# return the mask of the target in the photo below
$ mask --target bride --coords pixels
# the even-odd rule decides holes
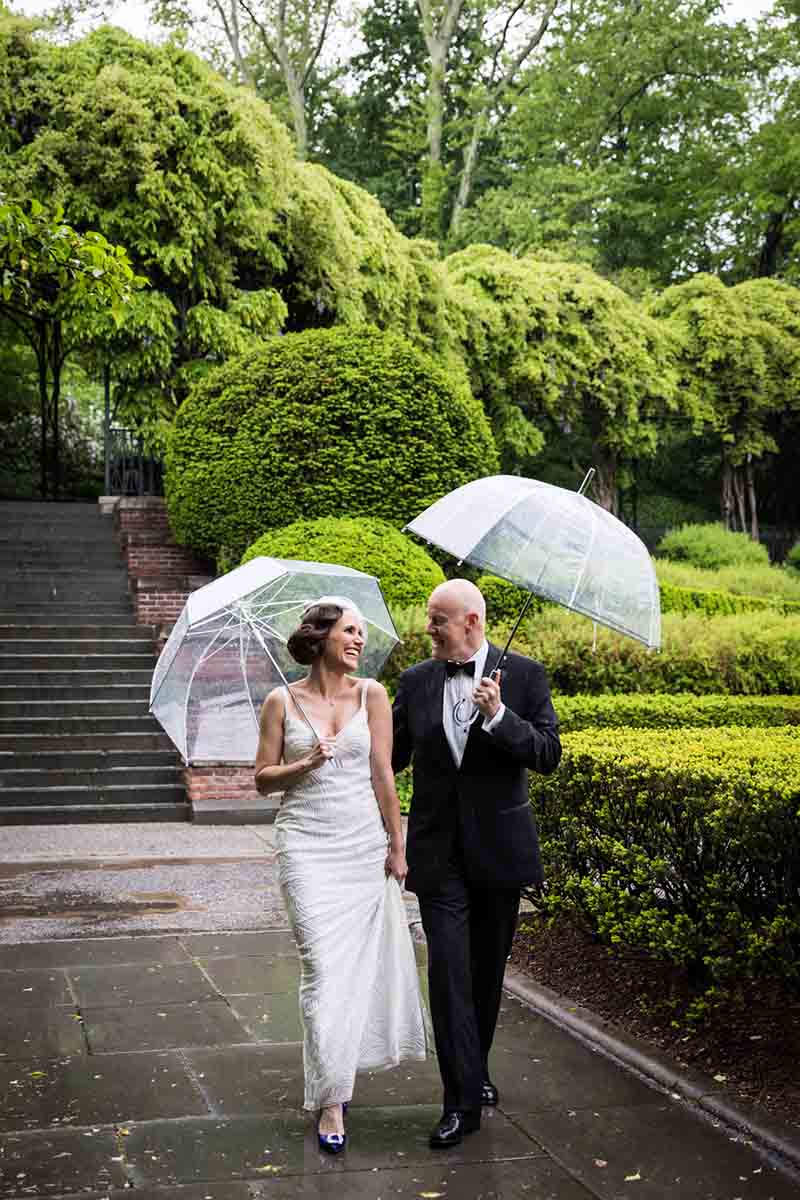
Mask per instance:
[[[327,595],[306,608],[287,645],[294,659],[311,670],[303,681],[271,692],[262,708],[255,777],[260,793],[284,792],[275,824],[280,886],[301,959],[300,1006],[304,1035],[305,1109],[317,1110],[319,1148],[335,1155],[346,1147],[343,1116],[352,1094],[356,1071],[393,1066],[402,1060],[426,1057],[426,1028],[413,949],[400,888],[407,870],[392,764],[392,715],[387,693],[378,681],[354,678],[367,637],[362,616],[347,599]]]

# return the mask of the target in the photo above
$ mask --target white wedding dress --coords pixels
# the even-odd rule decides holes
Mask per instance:
[[[360,710],[331,742],[336,756],[286,790],[275,824],[280,886],[301,960],[300,1009],[304,1033],[305,1108],[311,1110],[351,1100],[356,1071],[394,1066],[402,1060],[426,1058],[427,1030],[413,948],[399,883],[384,870],[388,842],[371,780],[369,724],[366,716],[367,680],[361,686]],[[284,761],[289,763],[307,755],[317,741],[284,688]]]

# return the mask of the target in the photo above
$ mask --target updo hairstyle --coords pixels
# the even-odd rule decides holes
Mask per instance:
[[[297,663],[307,666],[322,655],[325,643],[332,628],[342,616],[345,610],[340,604],[332,602],[321,602],[310,606],[303,613],[301,624],[288,638],[287,645],[290,654]]]

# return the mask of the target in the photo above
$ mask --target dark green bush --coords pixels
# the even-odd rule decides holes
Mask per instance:
[[[792,546],[785,559],[785,565],[791,570],[800,573],[800,540]]]
[[[736,728],[659,731],[625,729],[566,733],[561,768],[552,778],[532,777],[531,797],[539,822],[548,889],[545,900],[551,912],[577,911],[604,942],[643,948],[690,971],[710,987],[760,976],[796,980],[800,971],[800,728],[746,730]]]
[[[736,726],[747,727],[762,726],[800,725],[800,696],[750,696],[671,694],[662,693],[648,694],[635,694],[554,696],[554,702],[562,732],[572,732],[584,729],[617,728],[666,728]]]
[[[725,591],[686,588],[662,582],[659,584],[661,611],[685,614],[696,612],[709,617],[745,612],[771,610],[787,613],[792,612],[800,613],[800,602],[778,597],[773,598],[756,596],[747,596]]]
[[[487,623],[494,624],[507,621],[513,626],[527,598],[528,593],[508,581],[493,575],[485,574],[478,578],[477,585],[486,600],[487,610]],[[526,617],[540,611],[545,602],[534,595],[528,608]]]
[[[712,621],[696,613],[685,616],[666,612],[662,622],[662,651],[653,653],[635,641],[599,627],[594,651],[592,622],[554,606],[548,606],[536,617],[526,624],[515,639],[515,648],[544,663],[554,690],[571,695],[576,693],[689,692],[699,694],[728,693],[744,695],[800,695],[800,616],[782,614],[773,610],[715,617]],[[490,631],[495,641],[500,641],[507,627],[497,627]]]
[[[657,554],[677,561],[687,561],[699,567],[711,569],[732,565],[739,566],[759,564],[769,565],[769,557],[766,547],[753,540],[746,534],[729,531],[723,525],[716,523],[702,524],[688,524],[667,533],[655,549]]]
[[[243,563],[259,555],[343,564],[377,577],[390,610],[425,603],[431,591],[446,578],[441,569],[424,550],[387,522],[376,518],[326,517],[315,520],[302,520],[264,534],[248,548],[242,558]]]
[[[223,364],[197,385],[178,412],[167,449],[165,487],[171,524],[178,541],[215,556],[221,546],[231,555],[241,552],[262,533],[305,517],[373,515],[400,526],[450,489],[497,469],[496,450],[486,418],[476,400],[435,361],[402,338],[367,327],[337,327],[270,338],[259,351]]]

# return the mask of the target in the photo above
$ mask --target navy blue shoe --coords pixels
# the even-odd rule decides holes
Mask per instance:
[[[346,1134],[323,1134],[318,1131],[318,1144],[320,1150],[332,1155],[336,1155],[342,1152],[346,1147],[347,1138]]]
[[[319,1149],[324,1152],[332,1155],[336,1155],[340,1153],[345,1149],[347,1141],[347,1135],[343,1133],[341,1134],[336,1133],[328,1134],[320,1132],[318,1119],[317,1132]],[[343,1115],[347,1110],[347,1104],[343,1102],[342,1107]]]

